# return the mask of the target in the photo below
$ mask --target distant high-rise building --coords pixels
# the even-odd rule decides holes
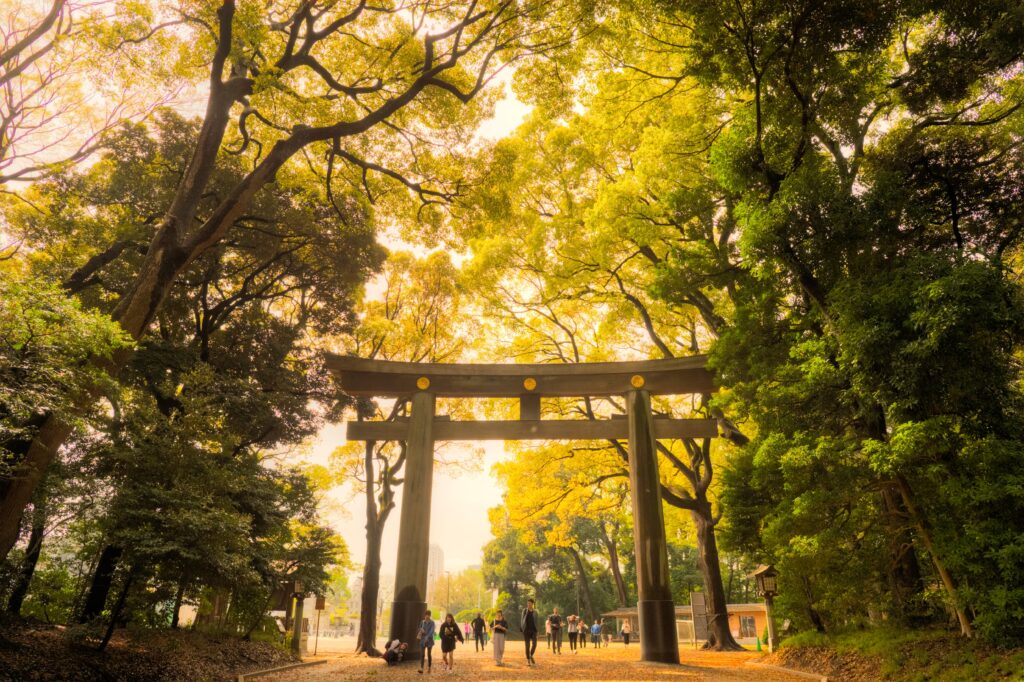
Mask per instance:
[[[426,599],[429,604],[431,597],[431,591],[436,580],[444,574],[444,554],[442,548],[436,544],[430,544],[429,548],[428,559],[427,592]]]

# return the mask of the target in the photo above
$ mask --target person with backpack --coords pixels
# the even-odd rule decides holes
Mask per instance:
[[[396,638],[396,639],[388,643],[386,650],[382,657],[387,665],[391,666],[395,665],[404,658],[404,654],[408,646]]]

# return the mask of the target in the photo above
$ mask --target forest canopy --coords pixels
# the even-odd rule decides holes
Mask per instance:
[[[723,438],[661,442],[658,452],[674,599],[704,590],[712,613],[754,598],[747,574],[760,563],[780,570],[779,614],[797,629],[827,631],[875,625],[943,628],[1005,646],[1024,637],[1024,441],[1022,248],[1024,185],[1024,4],[1010,0],[907,0],[638,2],[361,0],[96,2],[3,0],[7,20],[0,45],[0,367],[0,598],[10,614],[94,628],[85,635],[105,645],[116,622],[175,628],[183,602],[212,610],[223,628],[247,637],[260,630],[271,597],[284,582],[326,591],[354,562],[362,564],[364,620],[377,609],[381,536],[403,477],[402,443],[342,447],[325,472],[300,465],[302,450],[325,424],[343,418],[404,419],[405,404],[354,400],[340,393],[323,364],[326,352],[408,361],[583,362],[706,355],[720,389],[714,395],[656,399],[656,413],[716,419]],[[503,503],[488,512],[494,538],[483,550],[482,581],[513,611],[530,595],[567,609],[572,594],[588,618],[637,600],[626,447],[611,441],[509,446],[510,458],[495,469]],[[350,507],[367,518],[367,556],[353,558],[322,512],[325,489],[339,483],[360,492]],[[583,397],[542,401],[543,416],[595,420],[625,413],[622,400]],[[528,106],[528,115],[496,140],[479,134],[504,98]],[[510,418],[510,404],[444,405],[449,414]],[[360,650],[375,652],[375,614],[360,634]],[[710,637],[716,649],[738,646],[723,624]]]

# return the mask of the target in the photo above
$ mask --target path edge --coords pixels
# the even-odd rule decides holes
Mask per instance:
[[[242,673],[238,673],[237,678],[237,682],[246,682],[247,679],[251,679],[256,677],[290,670],[303,667],[307,667],[326,663],[328,659],[321,659],[319,660],[299,662],[273,668],[248,672]]]
[[[750,666],[768,669],[810,679],[818,680],[820,682],[828,682],[828,677],[817,673],[813,673],[780,666],[764,663],[758,661],[748,660],[744,664]]]

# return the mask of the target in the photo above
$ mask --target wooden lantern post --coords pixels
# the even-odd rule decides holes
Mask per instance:
[[[305,595],[301,582],[297,581],[294,584],[293,597],[295,601],[293,631],[291,642],[291,649],[301,660],[302,652],[301,642],[303,623],[303,615]]]
[[[766,610],[766,622],[768,633],[768,653],[773,653],[777,644],[772,613],[772,599],[778,594],[777,571],[772,565],[760,565],[754,572],[749,575],[755,579],[757,592],[764,597]]]

